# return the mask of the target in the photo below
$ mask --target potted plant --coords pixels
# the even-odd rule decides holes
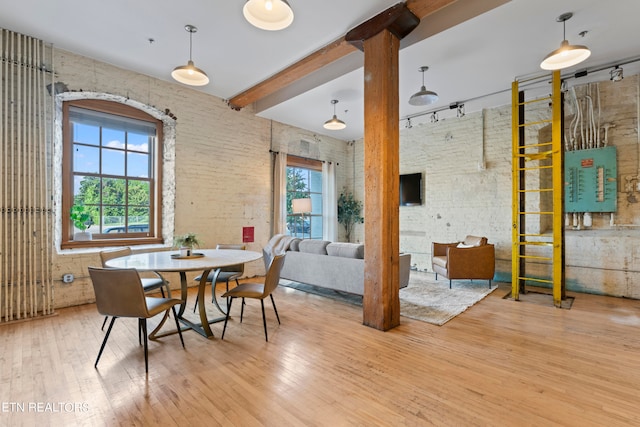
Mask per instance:
[[[174,237],[174,246],[179,248],[181,256],[192,256],[192,251],[194,247],[199,247],[200,243],[195,233],[186,233],[186,234]]]
[[[343,191],[339,196],[337,204],[338,222],[345,227],[346,235],[346,239],[349,243],[351,240],[351,235],[354,225],[358,223],[363,223],[364,219],[361,214],[362,212],[362,202],[355,199],[352,193]]]
[[[78,241],[82,241],[91,240],[92,238],[91,232],[87,231],[89,227],[93,224],[93,221],[90,214],[83,205],[72,205],[70,212],[70,217],[76,229],[81,231],[74,233],[74,240]]]

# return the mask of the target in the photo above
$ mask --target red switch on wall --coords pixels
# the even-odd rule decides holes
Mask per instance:
[[[243,231],[242,233],[243,239],[243,243],[249,243],[254,242],[254,227],[243,227]]]

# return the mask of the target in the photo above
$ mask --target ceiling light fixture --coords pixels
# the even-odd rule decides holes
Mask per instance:
[[[428,70],[429,66],[423,66],[418,69],[422,74],[422,85],[420,91],[412,95],[408,103],[415,106],[421,106],[428,105],[434,103],[438,100],[438,94],[432,91],[427,90],[424,83],[424,72]]]
[[[623,80],[623,70],[621,67],[617,66],[615,68],[610,71],[610,80],[614,82],[617,82]]]
[[[186,66],[179,66],[174,69],[171,74],[174,79],[179,82],[187,85],[196,86],[202,86],[209,83],[209,79],[206,73],[202,70],[196,67],[195,66],[192,60],[192,39],[193,33],[197,32],[197,27],[190,25],[186,25],[185,29],[189,34],[190,45],[189,54],[189,60]]]
[[[333,104],[334,109],[333,107],[334,113],[332,119],[329,120],[325,122],[323,126],[325,129],[332,130],[341,130],[346,128],[346,124],[342,121],[337,118],[336,113],[336,104],[340,101],[336,100],[331,100],[331,104]]]
[[[286,0],[248,0],[243,7],[243,13],[246,20],[256,27],[264,30],[275,31],[285,29],[293,22],[294,14],[290,6]]]
[[[569,12],[561,15],[555,21],[563,23],[563,40],[560,47],[547,55],[541,63],[540,68],[547,70],[560,70],[575,65],[584,61],[590,56],[591,52],[586,46],[580,45],[570,45],[566,38],[566,21],[571,18],[573,14]]]

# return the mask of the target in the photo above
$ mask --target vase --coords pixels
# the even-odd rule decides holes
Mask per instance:
[[[180,256],[184,257],[188,257],[192,255],[192,248],[190,247],[181,247],[180,250]]]
[[[78,232],[74,233],[74,240],[77,241],[87,241],[92,240],[92,233],[88,231],[80,231],[82,232]]]

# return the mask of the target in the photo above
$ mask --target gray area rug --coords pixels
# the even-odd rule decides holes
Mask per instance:
[[[478,281],[472,281],[454,280],[450,290],[448,280],[443,278],[436,281],[434,275],[430,273],[411,271],[409,284],[406,288],[400,289],[400,301],[401,315],[414,319],[441,326],[451,319],[460,314],[498,288],[495,283],[490,290],[486,280]],[[363,305],[361,296],[282,279],[280,285],[354,305]]]

